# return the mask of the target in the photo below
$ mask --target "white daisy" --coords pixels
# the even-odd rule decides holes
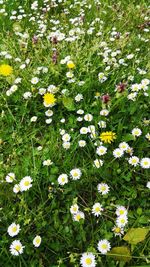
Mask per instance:
[[[20,192],[20,185],[19,184],[15,184],[13,188],[13,192],[16,193]]]
[[[69,142],[63,142],[62,146],[63,146],[64,149],[68,150],[70,147],[71,143]]]
[[[146,158],[148,157],[141,159],[140,163],[141,167],[146,169],[150,168],[150,158]]]
[[[41,243],[41,239],[42,240],[40,236],[38,234],[33,240],[33,244],[35,247],[39,247]]]
[[[99,127],[102,128],[106,128],[106,122],[102,120],[98,122]]]
[[[92,121],[93,117],[91,114],[87,114],[84,116],[84,120],[89,122]]]
[[[84,140],[79,140],[78,145],[79,143],[79,147],[85,147],[86,145],[86,141]]]
[[[113,153],[113,154],[115,158],[119,158],[123,156],[124,153],[123,150],[122,150],[119,148],[118,148],[114,150]]]
[[[103,210],[102,205],[99,203],[95,203],[92,208],[92,212],[95,216],[99,217],[97,216],[101,215],[101,213]]]
[[[87,134],[89,131],[90,130],[86,127],[82,127],[80,130],[80,134]]]
[[[23,247],[20,241],[21,240],[14,240],[10,246],[10,251],[12,255],[17,256],[23,253],[24,245]]]
[[[74,221],[78,221],[79,223],[80,220],[85,218],[85,216],[83,212],[79,211],[77,213],[73,214],[73,219]]]
[[[96,153],[100,156],[101,156],[107,153],[107,148],[103,146],[99,146],[98,148],[97,146]]]
[[[113,231],[115,236],[120,236],[121,238],[121,235],[124,235],[124,231],[123,228],[122,228],[115,226],[112,228],[112,232]]]
[[[59,175],[58,179],[58,183],[61,185],[66,185],[64,184],[68,183],[68,175],[66,174],[63,174]]]
[[[100,111],[100,115],[103,116],[108,116],[109,112],[107,109],[104,109]]]
[[[15,223],[13,223],[8,227],[7,231],[10,236],[13,237],[17,235],[21,229],[20,230],[20,225]]]
[[[138,137],[142,134],[142,131],[138,128],[134,128],[131,133],[132,133],[133,136]]]
[[[39,82],[39,78],[37,77],[35,77],[31,79],[31,83],[33,84],[37,84]]]
[[[13,173],[8,173],[8,174],[5,179],[6,179],[6,182],[11,183],[15,180],[15,174]]]
[[[129,147],[129,145],[125,142],[121,142],[119,145],[119,147],[121,150],[126,151]]]
[[[66,142],[70,141],[71,137],[69,134],[65,133],[62,137],[62,139],[65,143]]]
[[[119,216],[116,220],[116,224],[117,226],[122,228],[123,227],[128,223],[128,219],[127,216],[123,215],[121,216]]]
[[[20,187],[20,191],[23,192],[21,191],[25,191],[30,190],[28,189],[32,187],[32,181],[33,181],[31,177],[29,176],[24,177],[22,180],[21,180],[19,185]]]
[[[118,206],[116,210],[116,215],[119,216],[126,216],[127,214],[127,209],[123,206]]]
[[[96,159],[95,161],[94,159],[94,167],[99,168],[102,166],[103,166],[103,161],[101,160]]]
[[[109,191],[109,186],[108,185],[104,183],[100,183],[99,185],[98,183],[97,189],[98,187],[98,192],[102,194],[103,195],[107,194]]]
[[[70,174],[73,180],[77,180],[80,179],[80,178],[82,174],[81,170],[77,168],[73,169],[70,171]]]
[[[104,239],[102,241],[101,239],[98,243],[98,249],[102,254],[106,254],[109,250],[110,251],[111,248],[110,243],[108,240]]]
[[[71,206],[70,209],[71,214],[76,214],[78,212],[79,208],[80,207],[76,204],[75,204]]]
[[[131,156],[133,157],[130,157],[128,161],[129,163],[130,164],[134,166],[137,166],[139,162],[139,158],[135,156]]]
[[[95,267],[96,266],[95,255],[93,253],[89,252],[87,253],[83,253],[80,260],[80,263],[82,267]]]

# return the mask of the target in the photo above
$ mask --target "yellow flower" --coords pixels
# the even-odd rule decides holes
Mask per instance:
[[[111,131],[107,131],[109,132],[105,132],[101,133],[100,137],[101,141],[103,141],[105,143],[110,143],[114,141],[115,138],[116,140],[116,133],[115,133]]]
[[[75,68],[75,65],[73,61],[69,61],[67,62],[67,66],[70,70],[71,69]]]
[[[55,104],[56,100],[55,96],[53,95],[55,94],[47,93],[46,94],[45,93],[43,97],[44,99],[44,103],[46,106],[50,106],[51,104],[51,106]]]
[[[4,76],[8,76],[12,74],[13,70],[13,68],[9,65],[5,64],[1,64],[3,65],[0,65],[0,75]]]

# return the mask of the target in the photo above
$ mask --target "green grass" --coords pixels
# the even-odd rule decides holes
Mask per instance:
[[[96,1],[86,0],[87,4],[83,1],[79,1],[82,7],[74,1],[68,1],[61,3],[56,7],[51,6],[52,2],[48,1],[47,5],[52,7],[44,14],[41,9],[44,5],[43,1],[38,1],[38,11],[31,10],[31,1],[10,1],[6,0],[4,4],[0,4],[0,9],[4,8],[8,15],[0,14],[0,52],[5,51],[13,57],[7,60],[4,55],[0,55],[0,64],[10,64],[13,68],[13,75],[6,77],[0,75],[1,102],[1,152],[0,215],[1,234],[0,243],[0,253],[1,265],[7,267],[45,266],[58,267],[80,266],[80,256],[87,251],[96,254],[97,267],[150,266],[150,238],[148,233],[138,244],[131,244],[122,238],[130,228],[148,228],[149,224],[150,206],[148,201],[149,195],[149,189],[145,186],[149,180],[149,169],[144,169],[139,165],[135,167],[128,163],[130,155],[126,152],[123,157],[117,159],[113,156],[113,152],[123,141],[128,143],[133,149],[133,155],[141,159],[150,157],[150,145],[147,137],[150,121],[146,124],[144,120],[149,120],[149,104],[150,88],[145,92],[149,95],[144,96],[144,91],[140,90],[134,102],[128,99],[132,84],[141,83],[142,79],[150,79],[149,48],[148,42],[150,34],[143,29],[149,29],[148,24],[148,1],[102,1],[98,8]],[[129,248],[131,256],[130,261],[124,260],[123,255],[121,261],[107,255],[101,255],[97,248],[97,242],[102,239],[110,240],[111,248],[125,246]],[[40,88],[47,88],[50,84],[59,87],[56,94],[57,102],[53,108],[52,124],[47,124],[45,113],[47,109],[43,104],[43,96],[38,93]],[[121,205],[128,209],[128,223],[124,228],[124,234],[120,237],[115,237],[112,229],[115,225],[116,217],[115,213],[117,205]],[[70,42],[60,41],[56,44],[47,38],[51,31],[58,29],[68,37],[68,31],[77,27],[83,32],[77,40]],[[112,131],[116,133],[117,138],[112,144],[103,144],[108,148],[108,153],[101,157],[96,154],[96,147],[94,143],[99,140],[100,133],[106,131]],[[63,173],[69,174],[73,168],[79,168],[82,172],[81,179],[74,181],[69,178],[69,182],[63,186],[58,184],[58,176]],[[31,188],[25,192],[14,193],[13,188],[24,176],[31,176],[33,180]],[[60,63],[62,59],[70,55],[75,65],[74,74],[75,82],[69,83],[66,74],[68,70],[67,66]],[[73,221],[70,211],[71,205],[77,202],[86,219],[77,222]],[[9,248],[12,242],[19,239],[25,247],[23,253],[17,257],[11,255]],[[117,67],[111,62],[103,63],[103,57],[105,50],[101,45],[105,41],[107,48],[112,50],[108,53],[109,61],[111,52],[120,51],[116,58]],[[67,150],[63,148],[60,129],[64,129],[71,137],[71,147]],[[11,12],[18,9],[21,4],[27,16],[20,20],[10,20]],[[81,127],[87,127],[94,124],[96,131],[96,140],[92,139],[89,134],[85,135],[80,134]],[[12,237],[8,235],[7,228],[14,222],[20,225],[21,230],[17,236]],[[35,45],[32,40],[33,36],[42,32],[38,30],[38,19],[46,25],[46,30]],[[93,114],[93,121],[77,121],[79,109],[83,109],[86,114]],[[97,218],[91,212],[93,204],[100,202],[104,209],[101,216]],[[98,194],[97,185],[102,182],[107,183],[111,189],[107,195]],[[8,97],[5,92],[14,84],[14,80],[18,77],[22,78],[17,90]],[[83,23],[79,25],[71,24],[70,19],[81,16],[80,11],[84,12]],[[42,239],[40,247],[35,249],[32,242],[36,235],[40,235]],[[16,179],[13,183],[6,183],[5,176],[11,172],[15,173]],[[115,91],[116,86],[122,82],[127,84],[125,91],[120,94]],[[98,169],[92,165],[95,159],[104,159],[104,165]],[[137,127],[142,130],[142,135],[136,138],[131,135],[131,131]],[[120,32],[120,37],[111,42],[110,38],[114,27],[116,32]],[[104,83],[99,83],[98,76],[100,72],[106,73],[107,79]],[[111,101],[107,104],[102,103],[101,95],[109,94]],[[47,73],[35,73],[36,69],[42,66],[49,68]],[[105,108],[110,110],[108,117],[100,116],[100,111]],[[107,125],[106,129],[102,129],[97,125],[100,120],[106,121]],[[28,39],[16,35],[16,26],[22,34],[28,33]],[[78,142],[81,138],[88,142],[84,148],[79,147]],[[56,64],[54,64],[52,58],[54,49],[58,51]],[[26,100],[22,97],[25,92],[32,92],[32,97]],[[25,63],[26,58],[31,60],[25,69],[20,69],[20,65]],[[48,159],[54,163],[50,166],[43,166],[43,161]],[[35,85],[31,84],[32,77],[39,77],[39,82]],[[77,94],[83,94],[83,100],[76,102],[75,98]],[[119,59],[124,59],[127,65],[119,65]],[[29,21],[28,15],[35,16],[35,22]],[[60,20],[59,25],[53,25],[51,20]],[[92,35],[87,33],[90,27],[94,27]],[[62,93],[62,89],[68,89],[65,98]],[[37,122],[31,122],[32,116],[37,116]],[[125,59],[129,54],[134,54],[133,59]],[[140,74],[137,68],[145,70],[145,74]],[[98,17],[101,22],[92,23]],[[64,14],[64,9],[69,10],[69,14]],[[97,92],[101,94],[99,98],[95,98]],[[65,117],[65,124],[59,121]],[[79,81],[84,81],[83,85],[79,86]],[[42,150],[38,151],[38,146],[42,146]],[[19,57],[20,63],[14,60]],[[100,36],[96,36],[98,32],[102,32]],[[91,10],[87,8],[91,3]],[[109,65],[110,69],[104,70]],[[128,78],[133,75],[133,80]]]

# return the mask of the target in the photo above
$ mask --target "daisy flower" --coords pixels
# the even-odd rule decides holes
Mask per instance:
[[[101,213],[103,210],[102,205],[99,203],[95,203],[92,208],[92,212],[95,216],[99,217],[97,216],[101,215]]]
[[[15,184],[13,188],[13,192],[16,193],[20,192],[20,185],[19,184]]]
[[[80,140],[78,141],[79,147],[85,147],[86,145],[86,141],[84,140]]]
[[[30,190],[28,189],[32,187],[32,181],[33,181],[31,177],[29,176],[24,177],[22,180],[21,180],[19,185],[20,187],[20,191],[23,192],[21,191],[25,191]]]
[[[116,138],[116,133],[115,133],[111,131],[106,131],[108,132],[103,132],[100,134],[100,138],[102,142],[106,143],[110,143],[114,141]]]
[[[97,146],[96,153],[100,156],[101,156],[107,153],[107,148],[103,146],[99,146],[98,148]]]
[[[37,84],[39,82],[39,78],[37,77],[35,77],[31,79],[31,83],[33,84]]]
[[[123,228],[122,228],[115,226],[112,228],[112,232],[113,231],[115,236],[119,236],[122,237],[120,236],[124,234],[124,232]]]
[[[131,133],[133,133],[131,134],[135,137],[139,137],[142,133],[142,131],[138,128],[134,128]]]
[[[63,145],[63,148],[67,150],[68,149],[70,148],[70,142],[63,142],[62,147]]]
[[[123,206],[118,206],[116,210],[116,215],[119,216],[126,216],[127,214],[127,209]]]
[[[128,222],[128,219],[126,215],[121,215],[123,216],[119,216],[116,220],[116,225],[121,228],[125,226]]]
[[[102,166],[103,166],[103,161],[101,160],[96,159],[95,161],[94,159],[94,167],[99,168]]]
[[[69,134],[65,133],[62,137],[62,139],[65,143],[66,142],[70,141],[71,137]]]
[[[33,240],[33,244],[35,247],[39,247],[41,243],[41,239],[42,240],[40,236],[38,234]]]
[[[139,162],[139,158],[135,156],[131,156],[133,157],[130,157],[128,161],[129,163],[130,164],[134,166],[137,166]]]
[[[98,243],[98,251],[102,253],[102,254],[106,254],[109,250],[110,251],[111,248],[110,243],[108,240],[104,239],[102,241],[101,239]]]
[[[130,147],[129,146],[126,142],[122,142],[119,144],[119,148],[124,151],[128,151],[126,150]]]
[[[82,127],[80,130],[80,134],[87,134],[89,131],[90,130],[86,127]]]
[[[107,194],[109,191],[109,186],[108,185],[104,183],[100,183],[99,185],[98,183],[97,189],[98,187],[98,192],[102,194],[103,195]]]
[[[70,171],[70,174],[73,180],[77,180],[80,179],[80,178],[82,174],[81,170],[77,168],[73,169]]]
[[[66,185],[64,184],[68,183],[68,175],[66,174],[63,174],[59,175],[58,179],[58,183],[61,185]]]
[[[143,158],[142,160],[141,158],[140,164],[142,168],[146,169],[150,168],[150,158]]]
[[[79,222],[80,220],[85,218],[85,216],[83,212],[79,211],[77,213],[73,214],[73,220]]]
[[[123,156],[124,152],[119,148],[118,148],[114,150],[113,153],[113,154],[115,158],[119,158]]]
[[[24,247],[24,245],[23,247],[20,241],[21,240],[15,240],[11,243],[10,247],[10,251],[12,255],[17,256],[18,256],[23,253]]]
[[[107,109],[104,109],[100,111],[100,115],[103,116],[108,116],[109,112]]]
[[[93,253],[89,252],[87,253],[83,253],[80,260],[80,263],[82,267],[95,267],[96,266],[95,255]]]
[[[6,179],[6,182],[11,183],[15,180],[15,174],[13,173],[8,173],[8,174],[5,179]]]
[[[76,214],[78,212],[79,208],[80,207],[76,204],[75,204],[71,206],[70,209],[71,214]]]
[[[19,232],[20,230],[20,225],[15,223],[12,223],[8,228],[7,230],[8,234],[12,237],[16,236]]]

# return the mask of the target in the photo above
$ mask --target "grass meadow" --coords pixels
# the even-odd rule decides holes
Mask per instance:
[[[149,0],[40,0],[0,0],[0,72],[1,134],[0,143],[1,147],[0,174],[0,266],[5,267],[124,267],[150,266],[150,201],[150,58],[150,9]]]

